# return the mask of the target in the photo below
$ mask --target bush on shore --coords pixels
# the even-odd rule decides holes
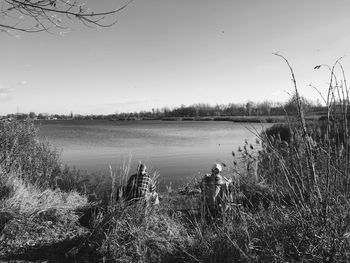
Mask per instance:
[[[52,146],[48,141],[40,141],[38,137],[38,129],[31,120],[26,121],[0,121],[0,200],[3,192],[6,192],[6,187],[2,188],[11,174],[19,174],[23,180],[44,188],[49,188],[53,189],[58,188],[65,191],[76,190],[82,193],[90,193],[100,186],[100,184],[104,186],[107,182],[103,182],[100,175],[92,175],[85,172],[62,165],[60,161],[60,152]]]
[[[54,176],[59,169],[59,153],[51,147],[48,142],[42,142],[37,139],[37,130],[31,122],[27,121],[0,121],[0,165],[2,172],[3,170],[2,177],[14,173],[21,173],[25,180],[45,186],[51,186],[54,182]]]

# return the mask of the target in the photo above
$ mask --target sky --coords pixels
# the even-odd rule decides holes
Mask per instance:
[[[345,0],[163,0],[134,0],[128,7],[118,14],[118,22],[110,28],[88,28],[75,21],[67,33],[31,33],[13,32],[12,34],[0,33],[1,60],[0,65],[0,114],[24,112],[68,114],[72,112],[78,114],[109,114],[117,112],[136,111],[198,103],[218,104],[271,101],[286,101],[293,90],[290,72],[284,61],[271,53],[276,52],[287,57],[294,70],[300,93],[311,100],[321,99],[319,95],[310,85],[314,85],[325,95],[330,77],[326,67],[314,71],[314,66],[322,64],[332,65],[339,57],[346,56],[341,60],[346,72],[350,73],[350,14],[350,0]],[[121,5],[122,1],[100,0],[90,0],[85,4],[93,9],[102,10]]]

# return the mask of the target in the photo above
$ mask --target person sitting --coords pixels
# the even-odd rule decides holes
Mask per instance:
[[[226,209],[227,203],[228,202],[229,188],[230,181],[220,174],[222,170],[221,164],[214,164],[211,171],[211,174],[206,174],[203,178],[200,184],[202,195],[202,206],[204,214],[207,219],[211,219],[216,218],[223,214]]]
[[[137,169],[137,173],[130,176],[127,183],[125,193],[126,191],[126,196],[125,200],[128,201],[132,202],[136,202],[140,200],[144,200],[148,199],[156,195],[155,189],[156,190],[155,182],[152,179],[148,174],[146,165],[142,164],[139,164]]]

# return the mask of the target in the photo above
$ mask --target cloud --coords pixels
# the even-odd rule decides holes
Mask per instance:
[[[196,92],[202,92],[206,90],[202,87],[198,87],[196,88],[195,89]]]
[[[128,106],[141,105],[148,104],[153,105],[151,104],[158,100],[151,99],[142,99],[138,100],[121,100],[111,103],[107,103],[88,105],[90,107],[102,106],[103,107],[113,107]]]
[[[81,106],[85,109],[86,113],[101,113],[108,114],[118,112],[130,112],[144,110],[151,110],[152,108],[156,108],[160,105],[158,105],[159,100],[155,99],[142,99],[138,100],[122,100],[116,101],[112,103],[105,103],[91,104],[83,106]],[[79,111],[79,108],[75,110]]]
[[[287,91],[275,91],[270,93],[270,99],[274,101],[279,101],[280,103],[280,101],[288,99],[289,95],[290,96]]]
[[[12,88],[6,88],[0,85],[0,99],[5,100],[3,99],[7,99],[9,98],[9,94],[15,90]]]
[[[26,85],[28,81],[22,80],[12,84],[8,87],[5,86],[0,84],[0,100],[7,100],[11,99],[11,93],[15,91],[17,89],[21,87]]]
[[[276,97],[283,95],[283,92],[281,91],[275,91],[271,93],[271,96]]]
[[[151,101],[146,99],[141,99],[139,100],[124,100],[118,101],[114,103],[113,103],[108,104],[112,106],[129,105],[136,105],[146,103]]]
[[[27,84],[28,82],[24,80],[22,80],[18,82],[17,81],[16,85],[22,86]]]

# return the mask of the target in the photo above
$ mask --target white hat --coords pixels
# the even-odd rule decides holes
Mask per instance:
[[[220,173],[222,170],[222,166],[219,164],[217,163],[213,165],[212,170],[213,170],[217,169]]]

